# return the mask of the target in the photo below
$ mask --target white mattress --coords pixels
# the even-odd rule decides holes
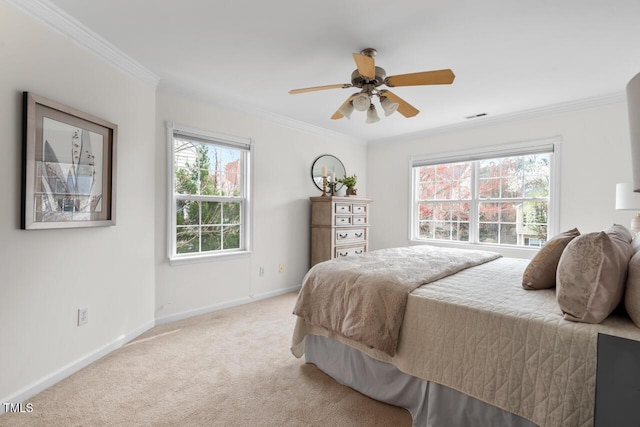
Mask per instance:
[[[565,321],[555,299],[555,290],[525,291],[521,286],[521,277],[528,260],[501,258],[466,270],[416,289],[410,294],[400,335],[397,354],[393,357],[298,320],[294,333],[292,351],[298,357],[302,356],[305,334],[314,334],[332,338],[359,350],[378,360],[392,363],[405,373],[444,385],[530,420],[543,427],[589,427],[593,425],[597,336],[599,332],[640,340],[640,331],[627,317],[612,316],[598,326]]]

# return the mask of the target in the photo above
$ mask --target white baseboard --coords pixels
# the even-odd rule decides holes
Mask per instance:
[[[58,370],[31,384],[14,394],[1,399],[0,403],[21,403],[69,376],[124,345],[155,326],[168,323],[219,310],[249,303],[299,290],[301,285],[262,293],[181,313],[164,317],[146,323],[140,327],[124,335],[88,354],[72,362]],[[5,414],[4,405],[0,410],[0,416]]]
[[[159,318],[156,318],[156,325],[160,325],[169,323],[212,312],[245,304],[268,298],[285,294],[291,292],[298,291],[301,287],[301,285],[291,287],[262,293],[229,301],[179,313]]]
[[[1,403],[19,403],[24,402],[30,398],[92,363],[122,346],[155,326],[155,321],[149,321],[140,327],[124,335],[88,354],[72,362],[42,379],[31,384],[13,395],[2,398]],[[5,413],[4,404],[0,411],[0,415]]]

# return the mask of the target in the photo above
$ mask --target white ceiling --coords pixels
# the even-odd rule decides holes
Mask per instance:
[[[487,0],[483,1],[381,0],[233,0],[51,0],[54,4],[160,77],[160,86],[202,95],[214,102],[284,117],[366,141],[377,140],[467,122],[465,117],[485,112],[488,118],[554,105],[624,94],[625,85],[640,69],[640,0]],[[392,90],[422,112],[410,120],[397,113],[374,124],[364,124],[365,113],[354,112],[351,119],[331,120],[330,116],[355,89],[337,89],[293,95],[287,94],[290,89],[349,82],[355,66],[351,54],[371,46],[379,51],[375,62],[390,75],[449,68],[457,75],[453,85],[400,87]]]

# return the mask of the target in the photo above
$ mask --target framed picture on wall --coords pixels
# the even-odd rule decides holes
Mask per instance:
[[[21,228],[29,230],[36,229],[90,227],[115,225],[116,142],[117,138],[117,125],[32,93],[23,92],[23,160]]]

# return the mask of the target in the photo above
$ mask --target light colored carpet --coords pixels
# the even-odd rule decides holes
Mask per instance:
[[[289,350],[295,317],[291,314],[296,294],[281,296],[200,316],[155,328],[130,343],[30,399],[34,409],[32,413],[0,415],[0,426],[306,426],[411,426],[411,418],[406,410],[372,400],[336,382],[313,366],[293,357]]]

